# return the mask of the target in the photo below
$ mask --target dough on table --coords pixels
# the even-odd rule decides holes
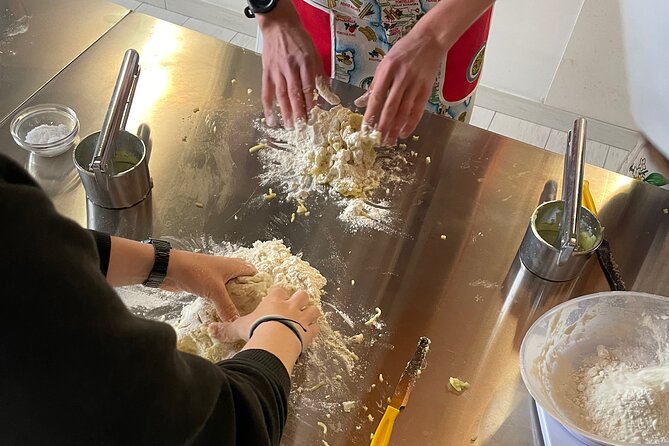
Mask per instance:
[[[240,350],[245,345],[243,341],[231,343],[221,343],[211,337],[208,332],[208,325],[213,322],[220,322],[213,304],[207,299],[198,297],[195,301],[183,308],[179,322],[176,327],[177,335],[177,350],[198,355],[215,362],[228,358]],[[241,316],[251,313],[266,295],[274,283],[272,276],[262,271],[253,276],[243,276],[229,282],[226,287],[231,298]]]

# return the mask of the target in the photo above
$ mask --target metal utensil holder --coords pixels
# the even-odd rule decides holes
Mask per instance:
[[[586,120],[580,117],[574,123],[573,130],[569,132],[563,175],[562,200],[555,200],[542,203],[534,212],[519,251],[520,258],[525,267],[540,278],[558,282],[571,280],[577,277],[592,254],[602,242],[602,227],[596,216],[582,206],[582,199],[586,134]],[[558,229],[558,237],[554,244],[549,243],[539,232],[538,225],[555,224]],[[583,249],[579,245],[581,231],[587,231],[596,237],[593,246]]]
[[[74,150],[74,160],[88,198],[93,204],[110,209],[119,209],[131,207],[146,198],[152,187],[148,166],[147,152],[144,142],[136,136],[124,130],[128,117],[140,73],[139,54],[133,49],[128,49],[125,54],[106,115],[100,132],[96,132],[84,138]],[[114,158],[121,148],[133,161],[132,167],[114,173]]]

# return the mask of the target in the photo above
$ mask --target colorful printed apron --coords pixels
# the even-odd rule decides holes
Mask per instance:
[[[311,36],[323,62],[325,72],[335,79],[367,89],[371,83],[377,66],[393,45],[402,37],[407,34],[421,17],[437,4],[438,0],[292,0],[304,26]],[[467,111],[479,80],[490,23],[492,8],[490,8],[462,35],[445,56],[427,105],[427,110],[464,121],[468,120]]]

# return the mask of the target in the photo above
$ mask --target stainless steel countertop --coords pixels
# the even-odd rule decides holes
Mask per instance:
[[[350,414],[334,408],[330,417],[301,405],[294,407],[282,442],[286,445],[314,445],[325,439],[331,445],[367,445],[393,387],[421,334],[433,339],[427,367],[396,424],[392,445],[529,445],[542,444],[531,401],[519,377],[518,350],[526,329],[541,313],[572,296],[607,290],[607,284],[594,258],[578,281],[562,284],[544,282],[523,269],[515,254],[547,180],[560,180],[563,157],[444,117],[425,115],[416,133],[422,137],[408,146],[421,154],[416,160],[416,180],[395,200],[402,219],[401,235],[362,231],[355,236],[345,231],[331,202],[311,203],[311,217],[288,223],[295,206],[277,200],[265,202],[255,176],[261,171],[257,159],[247,151],[260,135],[250,124],[261,115],[260,93],[261,63],[257,55],[185,29],[132,12],[28,102],[58,102],[73,107],[81,117],[82,136],[100,127],[124,51],[131,46],[139,51],[142,71],[127,129],[141,133],[151,146],[150,169],[155,185],[151,200],[136,209],[113,213],[87,208],[83,190],[71,165],[71,152],[55,159],[32,159],[12,142],[7,124],[0,129],[0,149],[28,167],[50,194],[60,211],[78,222],[130,237],[171,236],[190,246],[199,246],[203,237],[242,244],[278,237],[320,270],[328,279],[326,300],[342,308],[358,323],[354,331],[333,316],[335,327],[350,335],[364,329],[367,337],[375,330],[360,328],[375,306],[382,308],[386,334],[373,346],[365,345],[357,351],[366,365],[360,377],[344,378],[370,412],[359,407]],[[669,217],[662,210],[669,207],[669,193],[589,165],[585,173],[629,289],[669,295]],[[449,375],[470,381],[472,388],[460,396],[446,391]],[[339,83],[334,86],[349,105],[359,90]],[[324,421],[331,427],[325,438],[315,422]],[[377,382],[381,372],[387,384]],[[422,162],[429,154],[432,164]]]
[[[44,85],[126,15],[128,10],[105,0],[0,0],[0,125],[31,95]]]

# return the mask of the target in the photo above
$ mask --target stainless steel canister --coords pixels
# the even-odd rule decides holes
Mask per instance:
[[[135,135],[124,130],[130,109],[140,71],[139,56],[135,50],[130,49],[126,51],[106,116],[101,131],[86,136],[76,147],[73,155],[75,164],[89,200],[100,207],[111,209],[121,209],[133,206],[146,198],[152,187],[148,166],[147,150],[143,141]]]
[[[562,200],[555,200],[546,202],[537,207],[531,217],[529,225],[519,250],[520,259],[526,268],[536,275],[544,279],[558,282],[572,280],[578,276],[589,259],[602,242],[602,227],[596,216],[581,206],[582,200],[585,143],[586,139],[586,121],[581,118],[575,121],[573,130],[569,133],[563,178]]]

